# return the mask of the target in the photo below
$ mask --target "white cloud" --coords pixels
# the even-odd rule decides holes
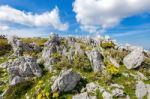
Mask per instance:
[[[68,24],[66,23],[62,23],[60,19],[59,13],[59,9],[57,7],[53,9],[53,10],[49,12],[45,12],[42,14],[33,14],[29,12],[25,12],[20,10],[18,10],[9,6],[3,5],[1,6],[0,7],[0,21],[12,22],[13,23],[21,24],[29,26],[43,27],[44,26],[51,26],[55,28],[56,29],[63,31],[68,29]]]
[[[105,29],[113,27],[117,25],[125,18],[135,15],[147,12],[150,12],[150,0],[75,0],[74,4],[73,5],[73,9],[76,14],[77,23],[78,21],[81,25],[81,29],[85,30],[89,32],[94,32],[103,29]]]
[[[10,29],[10,27],[6,25],[0,25],[0,29],[1,31],[5,31]]]

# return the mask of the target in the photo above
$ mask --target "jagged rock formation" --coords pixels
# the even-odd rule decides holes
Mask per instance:
[[[36,60],[32,58],[28,57],[20,57],[15,60],[6,64],[8,66],[6,66],[10,76],[9,78],[10,82],[10,85],[16,85],[16,84],[21,82],[27,79],[31,78],[35,76],[40,77],[42,75],[42,71],[39,66],[36,62]]]
[[[148,85],[144,84],[144,82],[142,81],[138,81],[136,85],[136,89],[135,93],[138,99],[143,99],[143,97],[147,95],[147,99],[149,99],[149,96],[150,92],[149,94],[150,88],[150,84],[146,84]]]
[[[22,56],[24,51],[31,52],[31,51],[34,52],[40,52],[41,50],[41,49],[37,44],[33,43],[28,44],[24,43],[16,36],[11,36],[13,37],[9,37],[8,39],[9,45],[10,43],[12,47],[15,55],[18,56]]]
[[[98,72],[103,70],[105,68],[103,62],[102,56],[98,50],[94,49],[92,51],[88,52],[86,52],[87,55],[92,65],[92,67],[94,71],[94,72]]]
[[[8,85],[13,85],[15,89],[11,92],[17,96],[11,96],[5,99],[15,98],[16,99],[18,94],[16,91],[19,90],[22,97],[18,98],[28,98],[26,99],[34,98],[43,99],[41,98],[55,99],[59,98],[85,99],[113,99],[114,97],[118,99],[142,99],[146,97],[149,99],[150,97],[150,67],[150,56],[149,51],[145,50],[142,48],[129,45],[121,46],[109,37],[92,38],[88,37],[60,37],[56,34],[52,34],[45,42],[42,42],[42,46],[38,43],[38,45],[34,43],[27,44],[22,41],[17,37],[13,36],[12,38],[8,39],[13,49],[15,56],[8,53],[9,56],[0,57],[0,98],[3,98],[3,94],[5,97],[6,88],[12,90]],[[20,92],[20,88],[26,88],[26,84],[23,84],[27,81],[32,81],[34,84],[28,87],[31,88],[31,91],[21,91]],[[28,51],[32,54],[36,56],[37,60],[24,53]],[[7,96],[11,95],[6,93],[6,95]],[[19,88],[16,87],[19,85]],[[32,37],[30,40],[32,41]],[[41,48],[38,46],[39,44]]]
[[[136,68],[140,66],[144,60],[143,49],[139,48],[138,48],[136,49],[135,49],[129,54],[124,58],[123,62],[128,69]]]
[[[79,81],[80,81],[81,77],[80,75],[72,71],[72,69],[68,69],[70,70],[65,71],[57,77],[52,86],[51,87],[51,88],[53,92],[57,91],[64,92],[69,91],[75,88],[75,87]]]

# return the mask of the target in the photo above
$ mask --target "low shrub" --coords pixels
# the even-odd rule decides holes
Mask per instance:
[[[110,48],[114,48],[115,46],[116,45],[112,42],[102,42],[100,45],[101,47],[105,49]]]

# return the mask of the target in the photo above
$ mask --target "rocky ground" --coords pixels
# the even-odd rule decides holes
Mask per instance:
[[[0,38],[0,99],[150,99],[150,52],[139,47],[128,45],[123,46],[118,44],[110,38],[106,37],[93,38],[79,37],[60,37],[56,34],[52,34],[48,39],[40,38],[19,38],[15,36],[7,38]]]

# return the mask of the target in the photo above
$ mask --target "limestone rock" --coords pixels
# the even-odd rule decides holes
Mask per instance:
[[[76,95],[71,98],[73,99],[97,99],[96,96],[91,96],[86,92],[82,93]]]
[[[136,89],[135,93],[138,99],[143,99],[143,97],[147,94],[147,90],[146,86],[143,81],[138,81],[136,85]]]
[[[104,99],[113,99],[112,96],[109,92],[105,91],[104,91],[102,95]]]
[[[98,88],[99,90],[99,85],[95,83],[91,82],[92,83],[88,83],[86,86],[87,92],[95,92]]]
[[[61,73],[56,79],[51,87],[51,88],[53,92],[57,91],[64,92],[68,91],[73,90],[79,81],[80,81],[81,77],[80,75],[76,73],[71,69],[70,69],[68,70],[67,70]]]
[[[124,58],[123,62],[125,66],[129,69],[135,68],[139,67],[144,60],[143,49],[139,49],[141,48],[137,49],[134,50]]]
[[[21,39],[16,36],[13,36],[8,38],[8,42],[12,47],[15,55],[18,56],[22,56],[24,51],[28,52],[32,52],[30,51],[35,52],[40,52],[41,50],[41,49],[37,44],[33,43],[27,44],[28,43],[24,43],[20,40]]]
[[[92,67],[94,71],[94,72],[98,72],[103,70],[105,68],[103,62],[102,56],[98,50],[94,49],[90,52],[86,52],[87,55],[92,65]]]
[[[116,88],[117,89],[113,89],[112,92],[112,96],[119,97],[120,97],[124,96],[124,91],[122,89]]]
[[[42,71],[38,64],[37,65],[36,60],[30,57],[20,57],[15,60],[14,61],[14,62],[8,64],[7,69],[9,73],[10,77],[10,85],[14,85],[20,82],[29,78],[31,78],[35,76],[39,76],[38,77],[42,75]]]
[[[120,66],[114,58],[110,57],[110,61],[115,67],[119,68]]]

